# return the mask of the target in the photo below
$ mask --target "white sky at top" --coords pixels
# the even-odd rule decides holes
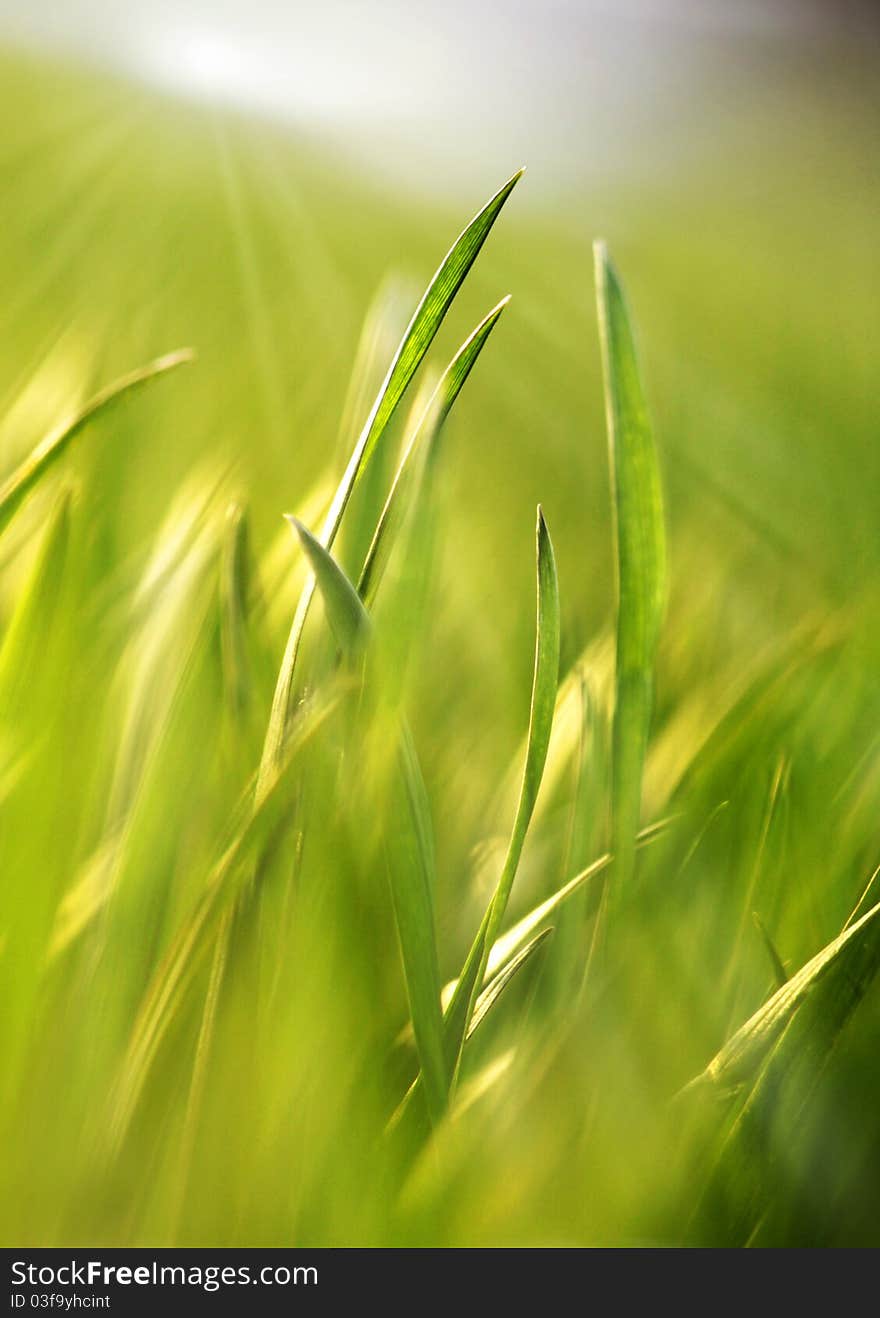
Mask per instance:
[[[536,160],[551,175],[564,170],[575,149],[582,168],[607,168],[622,151],[647,160],[649,139],[657,146],[706,98],[707,66],[746,63],[755,44],[816,22],[815,8],[787,0],[319,0],[0,0],[0,37],[98,60],[183,93],[231,101],[344,135],[355,149],[377,147],[407,160],[412,170],[480,170],[488,156],[505,165]]]

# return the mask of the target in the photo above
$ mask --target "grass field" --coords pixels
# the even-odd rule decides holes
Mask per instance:
[[[742,122],[667,178],[530,202],[528,171],[505,199],[481,250],[457,249],[463,284],[437,327],[449,282],[436,282],[389,383],[386,376],[421,295],[456,237],[522,161],[501,161],[481,194],[427,201],[400,194],[326,147],[268,124],[8,55],[0,63],[0,943],[0,1237],[6,1245],[880,1244],[878,887],[868,887],[880,859],[880,484],[876,120],[855,76],[807,93],[781,86],[770,134]],[[63,425],[114,380],[182,348],[195,352],[107,402],[67,443]],[[51,434],[62,442],[25,488],[15,473]],[[365,458],[350,492],[342,476],[361,435]],[[294,666],[290,634],[317,579]],[[490,945],[535,909],[529,928],[490,956]],[[507,293],[512,301],[473,341],[468,337]]]

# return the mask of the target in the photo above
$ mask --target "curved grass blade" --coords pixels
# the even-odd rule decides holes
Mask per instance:
[[[620,884],[626,884],[633,873],[639,819],[643,768],[653,700],[653,665],[666,594],[666,552],[659,465],[642,386],[631,323],[621,284],[603,243],[597,241],[594,250],[610,462],[617,573],[617,629],[616,694],[613,733],[612,800],[612,843]]]
[[[477,359],[509,300],[509,296],[501,301],[477,326],[455,355],[437,385],[408,444],[382,512],[358,582],[358,593],[368,606],[374,598],[388,559],[394,537],[404,517],[407,493],[415,475],[416,457],[426,443],[433,445]]]
[[[490,980],[477,999],[467,1034],[467,1041],[471,1038],[500,998],[515,976],[553,933],[552,928],[546,928],[534,937]]]
[[[23,463],[0,486],[0,534],[4,530],[26,497],[51,467],[57,462],[80,432],[101,412],[114,402],[148,382],[194,359],[194,353],[189,350],[181,350],[166,355],[123,376],[100,391],[78,412],[49,433],[37,446]]]
[[[574,876],[547,898],[533,908],[508,930],[497,938],[490,948],[485,971],[486,979],[501,970],[517,953],[540,925],[568,903],[569,899],[582,890],[594,879],[605,873],[613,860],[611,853],[605,853]],[[647,845],[662,833],[667,821],[661,821],[639,832],[639,846]],[[452,980],[443,987],[441,998],[444,1008],[449,1006],[459,980]],[[601,886],[596,885],[597,889],[591,900],[591,911],[601,896]]]
[[[331,628],[338,643],[347,657],[356,657],[362,652],[370,633],[370,620],[358,593],[343,571],[320,542],[297,517],[288,516],[287,520],[298,535],[321,593]]]
[[[814,1013],[838,1016],[842,1006],[847,1014],[861,997],[880,963],[880,902],[824,948],[784,984],[728,1041],[692,1085],[708,1081],[724,1088],[736,1087],[754,1076],[764,1059],[808,994],[814,999]]]
[[[497,886],[468,955],[452,1000],[444,1017],[444,1039],[448,1067],[454,1083],[459,1068],[464,1042],[484,977],[490,949],[497,936],[505,911],[539,790],[548,749],[555,705],[559,663],[560,629],[558,582],[552,545],[542,510],[538,507],[536,534],[537,574],[537,615],[535,656],[527,749],[519,800],[507,853]]]
[[[483,984],[485,989],[487,979],[504,968],[511,959],[516,956],[533,932],[591,879],[609,866],[613,857],[608,853],[599,858],[584,870],[575,876],[543,902],[537,905],[492,944],[487,958]],[[441,999],[445,1011],[450,1007],[461,979],[455,979],[448,982],[442,990]]]
[[[500,189],[470,222],[453,245],[429,284],[402,339],[356,444],[327,514],[319,539],[324,548],[331,548],[354,488],[422,360],[504,204],[521,175],[521,169]],[[300,643],[315,587],[315,580],[311,577],[301,595],[290,631],[274,694],[261,765],[261,778],[276,757],[282,743],[291,705],[293,678]]]
[[[403,795],[395,815],[410,824],[396,831],[387,848],[393,902],[410,1010],[431,1119],[439,1120],[446,1107],[448,1086],[444,1058],[440,987],[433,906],[434,860],[426,795],[415,751],[405,726],[399,733],[398,761]],[[290,519],[309,558],[336,639],[349,659],[360,656],[370,633],[370,618],[353,584],[319,541],[297,519]]]
[[[593,879],[605,871],[612,861],[611,853],[606,853],[576,875],[550,896],[531,910],[493,943],[487,959],[486,972],[490,976],[508,963],[541,924],[562,907],[576,893],[580,891]]]

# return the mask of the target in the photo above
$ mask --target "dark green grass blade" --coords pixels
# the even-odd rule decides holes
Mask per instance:
[[[438,1120],[446,1107],[448,1085],[444,1057],[439,972],[433,910],[434,860],[427,801],[415,751],[406,728],[399,731],[400,742],[398,758],[402,787],[400,818],[408,820],[408,825],[397,829],[388,850],[391,887],[409,1004],[421,1067],[426,1079],[426,1095],[432,1119]],[[349,658],[360,656],[370,633],[370,619],[356,589],[320,542],[295,518],[291,518],[312,566],[336,640]]]
[[[397,531],[403,521],[420,451],[426,442],[433,445],[461,390],[510,297],[503,300],[484,318],[460,348],[446,369],[430,399],[400,463],[370,546],[358,584],[358,593],[368,606],[375,596]]]
[[[789,978],[785,966],[773,941],[763,922],[757,914],[753,912],[753,921],[763,944],[772,968],[774,978],[777,988],[784,986]]]
[[[710,1063],[697,1081],[710,1081],[724,1088],[734,1087],[752,1078],[770,1049],[809,994],[814,1000],[813,1011],[819,1011],[821,1002],[829,1016],[838,1016],[842,1006],[847,1014],[864,992],[866,981],[877,971],[880,960],[880,902],[824,948],[794,975],[733,1035]]]
[[[421,362],[506,200],[521,175],[521,169],[497,192],[468,225],[453,245],[429,285],[399,346],[360,435],[328,511],[319,539],[326,549],[332,546],[353,489]],[[276,685],[263,753],[261,773],[265,773],[279,752],[289,715],[296,659],[315,586],[314,578],[310,578],[300,598],[291,628]]]
[[[620,883],[627,883],[633,869],[639,820],[643,766],[653,700],[653,667],[666,590],[666,552],[659,465],[641,381],[630,319],[621,284],[603,243],[594,245],[599,325],[602,353],[617,564],[617,650],[616,693],[613,734],[612,841]]]
[[[0,486],[0,533],[5,528],[29,493],[62,456],[71,444],[93,419],[116,401],[159,376],[193,360],[194,354],[188,350],[181,350],[164,356],[118,379],[101,390],[77,413],[48,434],[37,446],[28,457]]]

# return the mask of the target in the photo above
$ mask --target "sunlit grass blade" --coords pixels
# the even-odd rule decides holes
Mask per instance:
[[[630,319],[621,284],[603,242],[595,245],[595,267],[609,447],[617,574],[617,623],[616,690],[613,735],[611,850],[615,853],[618,882],[626,885],[633,871],[640,810],[643,767],[652,709],[654,659],[666,594],[666,555],[661,484],[657,454],[645,400]]]
[[[545,900],[537,905],[492,944],[486,964],[486,975],[492,975],[507,964],[539,927],[559,910],[577,893],[581,891],[595,878],[606,871],[612,860],[611,854],[605,854],[581,871]]]
[[[521,175],[521,169],[500,189],[470,222],[450,249],[430,283],[397,350],[355,446],[333,499],[318,539],[328,550],[332,545],[353,490],[430,345],[507,198]],[[266,771],[280,748],[289,715],[295,666],[301,638],[316,583],[311,577],[301,596],[290,631],[274,694],[262,760],[262,773]]]
[[[517,954],[540,926],[569,903],[570,898],[585,891],[592,906],[597,903],[601,894],[601,888],[597,883],[591,899],[589,895],[592,880],[598,879],[607,871],[613,860],[610,852],[599,857],[525,914],[509,929],[495,940],[490,949],[486,964],[484,982],[501,969]],[[661,821],[639,832],[639,845],[646,845],[662,834],[667,821]],[[445,1010],[451,1002],[459,980],[452,980],[443,987],[441,998]]]
[[[483,979],[490,949],[500,929],[540,786],[549,743],[555,705],[559,663],[560,623],[558,583],[554,553],[543,513],[539,506],[536,527],[537,593],[536,645],[526,757],[519,799],[506,857],[497,886],[467,957],[451,1002],[444,1016],[444,1040],[450,1075],[456,1077],[468,1028]]]
[[[513,979],[553,933],[551,927],[543,930],[528,942],[490,980],[478,996],[467,1032],[467,1041],[471,1038],[479,1027],[485,1020]]]
[[[374,598],[397,531],[403,519],[420,449],[426,442],[433,445],[461,390],[509,299],[505,298],[483,319],[454,356],[437,385],[408,444],[382,512],[358,582],[358,592],[368,606]]]
[[[794,1014],[810,994],[817,1012],[820,1002],[836,1013],[838,1005],[852,1006],[861,996],[880,964],[880,908],[879,902],[810,960],[779,989],[727,1042],[697,1080],[711,1082],[723,1088],[733,1088],[752,1079],[770,1049],[778,1039]]]
[[[429,1110],[434,1121],[439,1119],[446,1107],[448,1085],[444,1057],[439,975],[433,905],[434,861],[426,796],[415,751],[405,726],[396,732],[399,738],[398,759],[402,789],[393,799],[400,805],[394,816],[401,821],[387,847],[392,896],[412,1021]],[[296,519],[291,519],[311,564],[337,641],[349,659],[360,656],[370,633],[370,619],[356,589],[320,542]]]
[[[492,944],[486,962],[483,984],[485,989],[487,979],[504,968],[509,961],[516,956],[538,928],[589,882],[608,868],[612,859],[609,853],[600,857],[547,898],[533,908]],[[459,984],[459,979],[455,979],[443,986],[442,999],[444,1010],[449,1008]]]
[[[27,496],[43,477],[62,456],[71,444],[93,419],[113,403],[152,380],[194,359],[194,354],[188,350],[181,350],[166,355],[122,377],[103,388],[73,416],[64,421],[43,439],[20,466],[0,486],[0,533],[4,529]]]

